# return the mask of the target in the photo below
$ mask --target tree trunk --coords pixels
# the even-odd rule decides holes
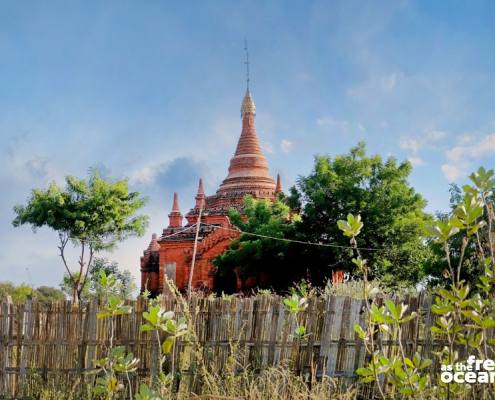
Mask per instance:
[[[79,299],[77,288],[77,286],[74,282],[73,286],[72,295],[72,300],[73,304],[77,304],[78,302],[78,297]]]

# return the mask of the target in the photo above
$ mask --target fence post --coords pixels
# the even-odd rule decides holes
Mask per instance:
[[[98,311],[98,301],[94,298],[87,306],[87,312],[86,316],[87,320],[86,345],[86,357],[85,370],[88,371],[94,368],[93,362],[96,358],[97,352],[96,353],[97,347],[97,319],[96,315]]]
[[[7,296],[6,300],[3,301],[0,305],[0,374],[0,393],[9,393],[8,377],[7,368],[9,364],[9,343],[10,335],[9,337],[11,319],[10,318],[10,306],[12,302],[10,296]]]
[[[22,321],[20,321],[21,326],[21,330],[18,334],[18,336],[21,340],[19,348],[20,354],[20,360],[19,364],[20,372],[20,377],[21,381],[24,381],[26,377],[26,373],[27,361],[29,348],[31,325],[31,320],[32,300],[28,299],[24,306],[22,317]]]

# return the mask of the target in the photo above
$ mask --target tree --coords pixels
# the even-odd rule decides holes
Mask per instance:
[[[362,216],[367,222],[369,229],[358,238],[358,247],[368,249],[363,251],[373,267],[369,272],[369,278],[379,278],[384,285],[391,287],[415,285],[424,277],[423,265],[430,256],[430,251],[426,243],[426,222],[432,218],[423,210],[427,202],[409,185],[407,179],[411,171],[410,162],[399,163],[391,157],[384,162],[380,156],[366,156],[365,145],[361,142],[348,153],[334,158],[327,156],[316,156],[313,173],[299,178],[296,186],[292,187],[288,198],[277,199],[274,203],[246,198],[243,216],[234,210],[230,212],[231,221],[242,231],[288,240],[277,240],[245,234],[231,244],[228,250],[215,259],[214,263],[218,268],[217,277],[220,281],[238,267],[242,278],[253,276],[259,278],[261,274],[268,275],[271,287],[278,290],[285,290],[296,281],[306,279],[317,285],[323,285],[335,270],[345,270],[359,278],[359,273],[354,268],[352,253],[337,226],[337,221],[345,219],[349,213]]]
[[[218,269],[216,277],[216,286],[219,291],[232,292],[236,291],[234,270],[239,267],[238,272],[242,281],[246,281],[250,277],[255,277],[259,286],[268,285],[276,289],[285,289],[302,277],[291,273],[292,269],[287,266],[292,263],[294,249],[288,241],[276,240],[266,237],[254,236],[261,235],[283,239],[294,236],[295,225],[298,220],[298,215],[292,215],[287,204],[280,198],[273,202],[262,200],[255,200],[250,196],[246,196],[244,209],[242,215],[235,209],[230,210],[229,215],[232,223],[244,232],[239,239],[233,241],[225,252],[216,257],[213,262]]]
[[[23,303],[30,299],[35,299],[43,304],[47,304],[51,302],[60,301],[64,299],[64,294],[58,289],[46,286],[41,286],[35,289],[32,287],[24,283],[17,286],[10,282],[0,282],[0,301],[6,300],[8,296],[15,303]]]
[[[407,179],[413,169],[408,161],[399,164],[393,157],[384,161],[380,156],[366,156],[365,144],[361,142],[347,154],[337,156],[333,158],[329,156],[316,156],[314,170],[309,176],[299,178],[296,187],[291,188],[290,205],[301,210],[301,222],[297,229],[297,235],[300,239],[323,244],[335,245],[344,247],[305,246],[300,253],[299,262],[306,267],[315,282],[328,276],[332,269],[347,270],[354,274],[352,260],[352,252],[345,248],[347,243],[340,233],[336,221],[345,219],[348,214],[360,214],[367,223],[368,230],[358,237],[358,247],[372,249],[366,251],[366,256],[373,268],[370,272],[370,278],[380,278],[386,286],[395,286],[416,284],[424,275],[422,265],[428,256],[428,250],[424,240],[426,233],[425,222],[432,218],[423,210],[427,202],[409,184]]]
[[[17,286],[10,282],[0,282],[0,300],[6,300],[9,296],[13,302],[18,303],[24,303],[27,299],[32,297],[33,292],[33,288],[28,285],[23,283]]]
[[[79,271],[73,271],[71,276],[66,272],[63,276],[62,281],[59,286],[61,290],[64,294],[70,298],[72,298],[76,284],[79,279]],[[89,272],[88,277],[80,286],[78,296],[78,301],[86,300],[90,298],[90,283],[89,279],[91,274]]]
[[[46,226],[57,232],[59,239],[58,250],[73,288],[72,297],[74,302],[78,301],[81,297],[95,254],[104,250],[111,250],[121,241],[129,237],[143,235],[148,222],[148,216],[134,215],[145,203],[145,199],[140,197],[139,192],[130,192],[127,180],[110,181],[101,178],[97,170],[92,170],[87,180],[67,176],[65,182],[65,188],[59,187],[56,183],[52,183],[46,190],[38,189],[33,190],[31,196],[26,205],[18,205],[14,207],[15,217],[12,224],[16,227],[26,224],[31,225],[35,229]],[[66,248],[69,241],[80,249],[80,255],[77,262],[77,268],[74,272],[70,267],[66,255]]]
[[[65,299],[64,293],[59,289],[47,286],[40,286],[34,291],[33,296],[37,301],[43,304],[47,305],[53,302],[57,302],[62,301]]]
[[[117,280],[119,284],[115,286],[118,290],[118,295],[122,298],[127,299],[131,298],[132,294],[136,287],[133,276],[131,274],[128,270],[121,270],[117,262],[110,262],[105,258],[95,257],[92,264],[80,297],[85,300],[95,297],[101,298],[100,277],[102,271],[107,276],[113,275]],[[73,292],[72,281],[66,273],[60,285],[63,292],[70,296]]]

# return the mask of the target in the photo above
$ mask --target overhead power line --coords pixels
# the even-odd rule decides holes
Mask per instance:
[[[301,244],[305,245],[325,247],[329,247],[336,248],[357,250],[368,251],[383,251],[384,249],[377,248],[363,247],[354,247],[348,246],[329,243],[319,243],[292,239],[282,238],[266,235],[243,231],[239,229],[234,229],[211,224],[201,223],[201,225],[206,225],[217,229],[221,229],[235,232],[247,235],[259,237],[269,239],[282,241]]]

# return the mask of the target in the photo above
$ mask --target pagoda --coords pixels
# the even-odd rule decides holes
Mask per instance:
[[[178,194],[174,192],[172,209],[169,215],[169,224],[163,231],[161,237],[153,234],[151,242],[141,258],[141,291],[146,289],[156,296],[164,291],[165,276],[173,281],[179,290],[187,290],[192,261],[198,219],[201,214],[192,282],[192,287],[198,289],[215,290],[215,268],[212,262],[213,258],[225,251],[232,240],[238,238],[240,234],[236,227],[231,224],[228,213],[231,208],[235,208],[242,214],[245,196],[250,195],[256,199],[265,199],[273,201],[282,189],[279,175],[276,183],[270,175],[268,163],[261,150],[255,126],[256,107],[248,85],[241,107],[242,131],[233,157],[231,158],[227,176],[220,185],[215,194],[206,197],[200,177],[194,206],[185,216],[186,223],[183,225],[184,218],[180,211]],[[237,274],[235,282],[235,290],[240,291],[256,284],[255,278],[243,282]]]

